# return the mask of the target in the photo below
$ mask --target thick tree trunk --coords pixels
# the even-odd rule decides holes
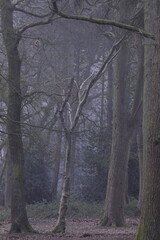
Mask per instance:
[[[126,98],[126,75],[125,77],[126,72],[127,56],[127,44],[123,43],[120,51],[114,64],[113,77],[114,81],[113,86],[113,124],[112,143],[110,163],[107,188],[106,198],[104,214],[103,218],[101,222],[102,225],[110,225],[114,224],[117,226],[123,226],[124,222],[124,213],[123,215],[125,197],[126,183],[126,176],[128,160],[130,148],[130,142],[131,136],[130,131],[127,127],[128,121],[127,117]]]
[[[11,209],[11,232],[29,232],[33,231],[28,222],[27,215],[25,206],[24,183],[24,162],[23,149],[21,129],[20,119],[21,113],[21,105],[22,99],[20,87],[20,77],[21,63],[18,51],[18,46],[19,40],[17,35],[13,27],[13,12],[10,0],[1,0],[1,14],[2,28],[4,43],[6,48],[8,63],[8,85],[9,89],[8,102],[7,123],[8,135],[8,141],[10,156],[12,164],[12,176]]]
[[[144,83],[143,114],[143,142],[144,146],[143,153],[143,168],[143,178],[144,182],[143,187],[143,200],[141,210],[141,217],[139,227],[137,233],[136,240],[160,240],[160,173],[160,26],[160,4],[159,0],[145,0],[145,30],[152,32],[155,36],[155,42],[149,40],[145,40],[145,73],[144,75],[145,79]]]
[[[55,233],[61,232],[61,233],[65,232],[66,222],[66,214],[68,206],[68,201],[70,193],[70,187],[71,169],[71,149],[72,137],[72,133],[69,131],[68,131],[65,133],[66,137],[66,153],[65,164],[64,177],[62,193],[60,203],[59,214],[58,219],[56,225],[53,230],[53,232],[57,232]]]
[[[122,47],[118,56],[114,64],[113,75],[114,80],[113,85],[113,122],[112,139],[112,143],[110,163],[109,169],[107,189],[105,206],[104,215],[101,222],[102,225],[109,225],[124,226],[124,207],[126,194],[127,180],[127,172],[130,147],[131,142],[134,129],[137,122],[138,115],[142,104],[143,78],[143,50],[139,50],[140,61],[138,71],[138,75],[133,105],[131,117],[129,117],[128,104],[128,95],[127,80],[128,76],[127,71],[127,63],[128,57],[127,50],[127,43],[123,43]]]

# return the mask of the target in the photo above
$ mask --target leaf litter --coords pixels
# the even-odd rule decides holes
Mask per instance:
[[[0,224],[0,240],[84,240],[133,240],[137,228],[138,222],[138,218],[130,218],[126,219],[126,223],[125,227],[102,227],[98,225],[99,221],[98,219],[67,219],[66,232],[65,234],[56,234],[51,232],[56,222],[56,218],[52,218],[48,219],[29,219],[31,224],[35,230],[36,230],[40,233],[36,234],[8,234],[10,228],[11,222],[7,221]]]

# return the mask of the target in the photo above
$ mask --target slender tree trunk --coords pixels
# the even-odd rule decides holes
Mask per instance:
[[[141,217],[139,227],[137,233],[136,240],[160,240],[160,173],[160,26],[160,4],[159,0],[145,0],[145,29],[149,31],[155,35],[155,41],[145,40],[145,51],[144,78],[145,76],[144,85],[143,108],[143,201],[141,207]]]
[[[27,216],[25,205],[24,184],[24,162],[23,149],[21,127],[20,123],[21,119],[21,105],[22,99],[20,87],[20,79],[21,63],[19,55],[18,48],[19,39],[13,27],[13,10],[10,0],[1,0],[1,16],[2,30],[4,42],[6,48],[8,63],[8,85],[9,89],[8,102],[7,123],[8,137],[8,141],[9,149],[12,165],[12,174],[11,211],[11,228],[10,232],[29,232],[33,231],[28,221]]]
[[[60,233],[65,232],[66,222],[65,217],[66,219],[66,214],[68,206],[68,201],[70,193],[70,187],[71,169],[71,154],[72,148],[71,150],[72,136],[72,132],[68,131],[65,133],[66,137],[66,153],[65,164],[64,177],[62,193],[60,203],[59,214],[58,219],[56,225],[53,230],[53,232],[57,232],[55,233],[62,232]]]
[[[72,161],[71,168],[71,191],[74,192],[75,182],[75,170],[76,156],[76,147],[77,139],[75,135],[73,135],[72,138],[72,149],[71,156],[72,160],[71,163]]]
[[[53,177],[52,192],[52,198],[54,201],[57,197],[57,192],[58,180],[60,165],[61,154],[62,140],[62,132],[59,132],[57,135],[57,142],[56,151],[54,159],[53,168]]]
[[[137,141],[137,150],[138,154],[139,166],[139,193],[138,204],[137,206],[139,210],[141,209],[142,197],[143,189],[142,191],[143,181],[143,142],[142,125],[142,120],[140,115],[138,124]]]

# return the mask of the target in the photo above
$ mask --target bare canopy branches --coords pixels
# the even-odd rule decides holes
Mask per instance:
[[[57,5],[56,0],[52,0],[53,10],[53,11],[61,17],[68,19],[79,20],[93,23],[101,25],[108,25],[112,26],[126,30],[130,31],[135,32],[146,38],[149,38],[153,40],[155,39],[154,35],[148,32],[143,29],[139,28],[138,27],[127,24],[126,24],[112,20],[104,19],[94,18],[89,16],[73,15],[64,13],[59,10]]]

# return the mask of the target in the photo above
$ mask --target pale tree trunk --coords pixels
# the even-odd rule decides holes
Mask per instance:
[[[145,0],[145,29],[149,31],[155,35],[155,41],[145,40],[145,53],[144,76],[144,85],[143,108],[143,196],[143,200],[141,206],[141,215],[139,227],[137,233],[136,240],[160,240],[160,173],[160,26],[160,4],[159,0]]]
[[[66,139],[66,151],[65,164],[64,177],[63,186],[60,203],[58,220],[57,221],[56,225],[53,230],[53,232],[57,232],[55,233],[61,232],[65,232],[65,228],[66,226],[65,222],[66,214],[68,206],[68,201],[70,193],[70,187],[71,169],[71,153],[72,149],[71,148],[72,138],[72,134],[70,131],[66,131],[65,133]]]
[[[13,12],[10,0],[1,0],[1,16],[2,30],[4,42],[6,48],[8,63],[8,85],[9,89],[8,102],[7,121],[8,139],[8,143],[10,155],[10,160],[12,163],[12,174],[11,211],[11,232],[29,232],[34,231],[29,224],[26,211],[25,205],[24,182],[24,162],[23,149],[21,127],[20,123],[21,119],[21,105],[22,99],[20,87],[20,77],[21,63],[19,55],[18,48],[19,39],[13,27]]]
[[[61,130],[58,134],[57,132],[57,138],[56,151],[54,159],[53,168],[53,177],[52,181],[53,179],[52,190],[52,200],[55,200],[57,197],[57,192],[58,180],[60,165],[61,156],[62,140],[62,132]]]
[[[71,163],[72,157],[71,159],[72,145],[72,136],[76,127],[83,108],[88,98],[89,93],[91,89],[94,85],[97,82],[104,72],[108,63],[112,58],[115,53],[116,55],[119,48],[118,48],[123,40],[123,38],[120,40],[112,46],[111,50],[110,50],[106,59],[99,70],[96,75],[91,78],[91,75],[90,77],[90,81],[84,91],[80,92],[78,92],[79,97],[78,100],[77,109],[72,120],[71,112],[70,110],[71,106],[69,102],[71,96],[74,80],[74,78],[71,79],[70,87],[63,101],[61,108],[59,112],[61,120],[62,125],[65,132],[65,135],[67,144],[66,155],[65,164],[64,179],[62,192],[59,211],[59,215],[58,220],[54,229],[53,228],[53,232],[64,232],[65,230],[65,221],[67,209],[67,203],[69,198],[70,190],[71,167]],[[66,125],[64,117],[64,111],[66,107],[67,104],[68,110],[69,116],[70,121],[69,126],[66,126]],[[86,82],[86,78],[82,83],[82,85]]]
[[[77,139],[75,135],[75,133],[72,137],[72,145],[71,143],[72,147],[71,156],[72,160],[71,163],[72,161],[71,168],[71,188],[72,192],[74,192],[75,182],[75,170],[76,156],[76,147]]]

